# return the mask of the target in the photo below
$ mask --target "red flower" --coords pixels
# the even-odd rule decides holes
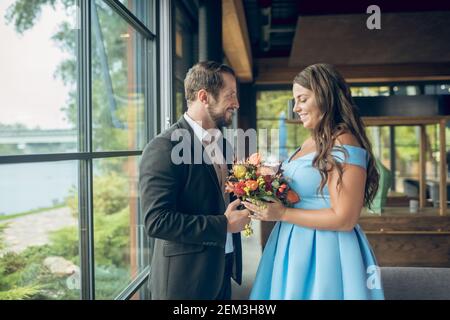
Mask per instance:
[[[234,185],[234,194],[237,196],[241,196],[245,195],[245,192],[243,188],[246,186],[244,181],[240,181]]]

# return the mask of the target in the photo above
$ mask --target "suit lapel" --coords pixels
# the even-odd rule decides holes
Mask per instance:
[[[204,162],[202,162],[203,166],[206,167],[212,179],[213,179],[221,198],[223,201],[222,189],[221,191],[220,183],[219,183],[215,168],[214,167],[212,164],[208,164]],[[202,145],[202,153],[204,153],[204,149]]]
[[[208,164],[203,161],[203,154],[205,154],[205,149],[202,142],[198,139],[193,130],[189,124],[184,118],[184,116],[182,116],[179,120],[178,122],[180,127],[185,129],[189,131],[191,139],[191,154],[193,155],[195,151],[195,144],[198,143],[201,145],[202,155],[202,165],[209,174],[214,183],[222,201],[223,203],[223,197],[222,192],[214,166],[212,164]]]

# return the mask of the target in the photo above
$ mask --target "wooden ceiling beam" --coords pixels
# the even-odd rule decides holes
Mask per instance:
[[[227,59],[232,68],[234,69],[238,78],[242,82],[253,82],[253,66],[251,49],[245,14],[242,0],[222,0],[222,34],[223,48]]]
[[[416,63],[412,64],[369,65],[348,65],[336,66],[339,72],[343,75],[347,82],[352,83],[375,82],[395,82],[418,81],[446,81],[450,80],[450,63]],[[272,84],[291,84],[295,76],[307,66],[290,67],[288,63],[288,58],[267,58],[255,60],[255,83],[267,85]]]

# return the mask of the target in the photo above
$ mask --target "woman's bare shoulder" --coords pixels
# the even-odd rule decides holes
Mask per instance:
[[[352,134],[347,132],[346,132],[337,136],[335,140],[335,144],[338,145],[349,145],[359,147],[361,147],[360,143],[359,143],[357,138]]]

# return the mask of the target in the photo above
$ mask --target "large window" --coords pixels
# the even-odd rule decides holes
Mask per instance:
[[[78,203],[73,200],[73,195],[78,193],[78,161],[63,161],[59,162],[24,163],[20,164],[0,164],[0,299],[80,299],[80,257],[78,227]]]
[[[77,83],[76,72],[76,35],[75,28],[77,11],[74,2],[61,1],[53,8],[44,1],[5,0],[0,2],[0,33],[3,44],[0,53],[0,94],[2,98],[0,122],[0,155],[7,155],[74,152],[78,150],[76,106]],[[71,114],[68,110],[75,110]]]
[[[151,53],[147,48],[145,37],[124,21],[114,10],[101,0],[96,0],[92,17],[92,68],[93,150],[98,151],[127,150],[135,150],[142,149],[145,143],[144,135],[145,131],[145,118],[144,109],[147,97],[144,90],[148,85],[145,75],[144,60]]]
[[[122,4],[126,6],[139,20],[141,22],[151,31],[154,32],[155,29],[154,24],[154,10],[153,1],[149,0],[119,0]]]
[[[390,169],[392,177],[390,195],[396,199],[401,199],[402,197],[419,198],[419,179],[420,175],[419,154],[420,128],[416,126],[377,126],[366,128],[373,147],[374,154],[386,168]],[[400,83],[380,86],[371,85],[367,86],[352,86],[351,91],[354,96],[374,96],[405,95],[412,96],[424,94],[449,94],[448,84],[442,83]],[[426,178],[427,188],[426,195],[429,200],[428,205],[437,207],[438,203],[438,189],[440,157],[439,142],[439,125],[426,125],[425,129],[426,161]],[[446,139],[447,151],[450,146],[450,129],[446,128]]]
[[[354,86],[350,88],[352,96],[356,97],[359,96],[386,96],[390,95],[390,90],[389,86]]]
[[[450,93],[450,84],[448,83],[442,83],[440,84],[431,84],[425,85],[424,90],[425,94],[432,94],[445,95],[449,95]]]
[[[295,151],[298,147],[302,145],[304,141],[309,135],[308,130],[304,128],[301,124],[293,123],[287,123],[284,121],[290,112],[288,103],[292,98],[292,90],[266,90],[264,91],[258,91],[256,100],[257,108],[257,125],[258,137],[266,136],[260,132],[265,129],[267,130],[267,139],[259,139],[259,146],[262,152],[270,152],[274,148],[279,147],[280,149],[277,156],[282,160]],[[271,129],[277,130],[275,135],[271,135]],[[264,156],[270,158],[271,153]],[[278,141],[272,141],[278,138]]]
[[[419,154],[420,128],[416,126],[386,126],[376,127],[366,127],[367,135],[371,141],[375,157],[388,169],[392,170],[391,196],[399,196],[418,197],[418,180],[420,175]],[[267,149],[270,150],[271,144],[275,144],[280,148],[279,153],[283,158],[283,150],[287,151],[284,156],[292,154],[296,148],[302,144],[309,134],[300,124],[286,122],[282,119],[289,114],[288,100],[292,98],[291,90],[282,88],[282,90],[257,90],[257,131],[264,129],[279,129],[280,141],[274,141],[267,139]],[[445,83],[430,84],[424,83],[406,83],[402,84],[352,84],[351,91],[353,96],[376,96],[407,95],[411,96],[423,94],[446,94],[450,93],[449,84]],[[439,179],[439,129],[437,125],[426,125],[426,178],[428,186],[427,195],[429,199],[429,205],[436,205],[437,187]],[[450,128],[446,129],[446,134],[447,151],[450,147]],[[260,140],[259,146],[264,150],[266,146],[262,145]]]
[[[45,0],[39,1],[17,0],[0,1],[0,36],[9,44],[0,50],[0,86],[2,101],[0,124],[0,299],[136,299],[146,295],[145,282],[148,275],[148,240],[144,231],[137,190],[138,164],[143,147],[156,130],[155,89],[156,78],[155,57],[155,2],[150,0]]]
[[[94,195],[94,232],[96,296],[99,299],[111,299],[117,296],[144,268],[143,261],[139,258],[144,255],[146,249],[139,245],[138,234],[143,233],[144,229],[138,218],[139,211],[138,194],[138,157],[123,157],[119,158],[98,159],[94,161],[93,191]]]

